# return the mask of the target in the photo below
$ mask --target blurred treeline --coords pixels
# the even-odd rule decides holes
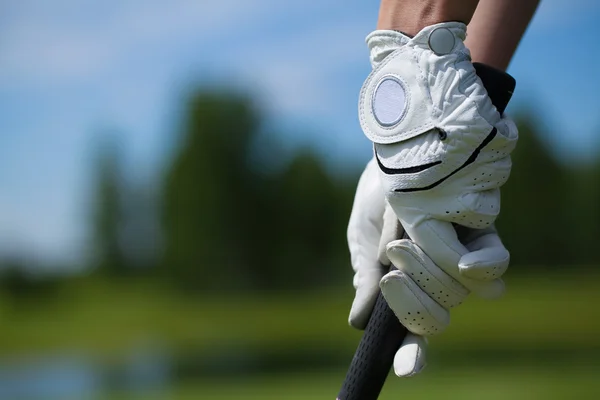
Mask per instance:
[[[346,226],[358,177],[363,166],[357,163],[354,172],[333,173],[315,152],[308,148],[296,152],[284,163],[270,163],[268,159],[281,153],[278,142],[284,136],[264,134],[263,117],[250,96],[226,92],[200,90],[187,99],[180,123],[173,135],[176,144],[161,175],[155,177],[152,184],[133,182],[126,170],[126,153],[116,143],[98,146],[94,158],[94,188],[90,210],[91,251],[86,272],[103,279],[155,278],[184,291],[273,290],[307,289],[335,285],[350,285],[352,276],[346,244]],[[512,255],[513,265],[512,273],[539,268],[551,269],[600,264],[600,254],[595,247],[599,236],[600,163],[563,163],[553,155],[533,115],[523,113],[516,116],[520,130],[520,142],[514,155],[514,169],[510,180],[503,190],[503,211],[497,225]],[[10,292],[25,293],[35,289],[37,281],[18,258],[4,261],[2,286]],[[358,130],[349,134],[360,135]]]

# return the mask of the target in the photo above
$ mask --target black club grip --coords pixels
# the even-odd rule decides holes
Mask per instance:
[[[380,292],[362,338],[355,353],[343,384],[337,398],[339,400],[377,400],[392,366],[394,357],[408,331],[400,323]],[[485,87],[492,102],[499,112],[503,113],[513,93],[516,83],[513,77],[502,71],[481,63],[473,63],[477,74]],[[409,238],[405,233],[404,238]]]
[[[352,360],[337,400],[376,400],[382,389],[393,362],[394,357],[402,342],[407,332],[406,328],[402,325],[387,304],[381,292],[379,292],[375,305],[361,340]]]

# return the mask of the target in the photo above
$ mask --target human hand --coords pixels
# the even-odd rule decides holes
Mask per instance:
[[[471,290],[487,298],[500,297],[505,287],[499,278],[508,267],[509,256],[492,225],[500,209],[498,188],[507,180],[511,165],[509,154],[518,139],[513,122],[498,113],[468,57],[468,52],[462,44],[465,26],[456,22],[430,27],[411,39],[392,31],[376,32],[368,38],[374,70],[363,86],[360,104],[361,125],[369,138],[374,141],[376,162],[370,162],[359,184],[348,232],[357,292],[350,316],[350,323],[359,328],[367,322],[380,285],[389,306],[412,334],[408,336],[396,356],[394,367],[399,376],[410,376],[423,368],[425,343],[421,335],[431,335],[441,332],[449,322],[449,309],[461,303]],[[398,219],[413,241],[399,240]],[[386,200],[375,198],[379,184],[381,198],[384,193],[394,213],[386,211]],[[399,270],[385,274],[390,259]]]

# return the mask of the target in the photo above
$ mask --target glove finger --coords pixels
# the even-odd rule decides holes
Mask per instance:
[[[399,377],[410,377],[422,371],[426,365],[426,360],[427,340],[425,337],[413,334],[408,332],[395,356],[393,365],[395,374]]]
[[[459,270],[462,275],[470,278],[482,281],[488,281],[496,279],[503,275],[508,268],[510,257],[508,250],[505,248],[497,234],[495,232],[475,238],[472,242],[466,244],[466,246],[471,252],[462,256],[459,262]]]
[[[440,333],[448,326],[450,318],[449,311],[435,301],[427,294],[406,274],[399,270],[394,270],[385,275],[380,282],[381,291],[389,306],[400,321],[410,332],[424,336],[429,336]]]
[[[467,193],[462,196],[458,200],[461,205],[460,215],[460,219],[452,221],[464,226],[476,229],[483,229],[492,225],[498,216],[500,209],[500,190],[496,188],[487,190],[480,190],[485,186],[482,184],[478,191]],[[507,173],[495,171],[501,175]],[[490,184],[493,182],[487,182]]]
[[[366,326],[371,314],[380,290],[379,284],[381,279],[385,274],[388,268],[377,262],[377,267],[373,269],[362,269],[357,272],[354,277],[354,285],[356,289],[355,296],[351,308],[348,320],[349,324],[354,328],[363,330]]]
[[[347,230],[347,237],[351,258],[351,262],[355,272],[365,268],[372,268],[377,259],[380,238],[383,228],[383,217],[386,204],[382,191],[376,166],[372,159],[367,165],[359,180],[351,213]]]
[[[443,307],[447,309],[454,307],[462,303],[469,293],[469,290],[442,270],[411,240],[404,239],[391,242],[387,247],[388,257],[397,268],[411,277],[414,282],[426,293],[439,304]]]
[[[496,298],[501,296],[504,292],[504,285],[502,281],[498,279],[487,281],[481,281],[470,278],[461,274],[458,267],[461,258],[466,254],[470,252],[459,240],[456,231],[451,223],[444,221],[429,219],[413,224],[401,222],[411,238],[431,259],[435,264],[467,288],[483,298]]]
[[[383,217],[386,204],[380,184],[377,168],[372,159],[367,165],[359,181],[347,230],[347,235],[352,267],[355,272],[353,282],[356,292],[348,320],[350,325],[358,329],[364,329],[367,323],[379,291],[379,281],[388,269],[378,261],[379,244],[383,228]]]

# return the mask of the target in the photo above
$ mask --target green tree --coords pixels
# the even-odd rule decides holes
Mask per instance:
[[[124,218],[122,199],[123,191],[123,176],[121,155],[115,139],[111,138],[103,142],[97,149],[97,153],[95,158],[96,186],[92,201],[93,210],[92,231],[92,241],[94,253],[94,266],[102,273],[112,276],[120,276],[125,274],[128,269],[127,262],[121,240],[121,231]]]
[[[250,101],[244,97],[213,93],[198,93],[191,98],[186,107],[182,134],[172,162],[166,173],[162,196],[162,223],[164,235],[163,273],[174,277],[180,284],[194,288],[216,288],[222,285],[233,285],[249,277],[250,272],[244,262],[243,249],[238,248],[240,234],[249,230],[245,227],[247,215],[256,212],[253,205],[256,179],[248,163],[248,147],[258,128],[257,117]]]
[[[354,192],[353,179],[332,178],[325,169],[320,159],[312,151],[302,151],[294,157],[285,171],[278,176],[277,192],[273,199],[279,205],[275,208],[279,214],[275,220],[274,231],[280,232],[278,244],[275,249],[277,258],[273,268],[286,269],[287,273],[274,274],[282,280],[278,284],[283,287],[290,286],[294,283],[299,286],[317,286],[324,283],[332,283],[344,276],[350,276],[349,258],[346,241],[346,228]]]
[[[502,212],[497,223],[498,228],[507,247],[510,251],[513,264],[532,266],[557,266],[569,261],[569,253],[564,246],[565,230],[571,228],[574,221],[569,221],[565,212],[568,196],[571,186],[568,179],[569,171],[552,156],[548,149],[548,143],[542,139],[536,128],[538,124],[527,114],[523,114],[516,119],[519,130],[519,142],[512,156],[513,164],[510,179],[502,189]]]
[[[592,265],[600,263],[600,256],[597,250],[598,240],[600,236],[600,164],[583,163],[569,166],[569,189],[566,193],[566,203],[563,209],[565,216],[565,223],[562,227],[557,226],[553,228],[559,230],[564,246],[568,252],[569,258],[565,264]]]
[[[317,156],[308,150],[301,151],[281,170],[266,171],[253,165],[253,145],[259,131],[260,119],[250,99],[237,95],[201,92],[192,97],[188,104],[179,145],[166,172],[162,196],[162,218],[165,248],[162,263],[162,273],[175,279],[178,284],[191,289],[218,290],[249,289],[260,290],[305,288],[332,281],[348,268],[345,229],[353,194],[345,180],[337,182],[327,173]],[[261,154],[278,153],[274,144],[263,138]]]

